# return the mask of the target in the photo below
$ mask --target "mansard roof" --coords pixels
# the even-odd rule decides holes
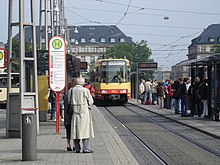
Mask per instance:
[[[123,39],[124,41],[125,42],[132,43],[132,38],[128,36],[125,35],[117,26],[113,25],[102,25],[98,26],[90,25],[87,25],[83,26],[77,26],[78,34],[74,32],[76,26],[68,26],[67,29],[67,33],[69,34],[69,38],[77,40],[79,44],[94,44],[100,42],[101,39],[104,39],[105,41],[106,42],[101,42],[103,44],[116,44],[122,41],[120,40]],[[30,42],[32,41],[31,36],[31,28],[29,27],[28,26],[25,30],[25,40]],[[39,42],[39,26],[36,26],[36,40],[38,44]],[[16,34],[15,39],[18,39],[19,35],[20,34]],[[42,36],[43,34],[42,38],[45,39],[45,35],[43,31]],[[114,38],[115,42],[111,42],[111,38]],[[91,39],[95,39],[96,42],[91,42]],[[49,39],[51,35],[52,34],[48,34]],[[84,42],[81,42],[81,39],[84,39]]]
[[[199,36],[191,40],[191,45],[189,47],[194,45],[209,44],[220,44],[220,24],[213,24],[209,26],[199,35]]]

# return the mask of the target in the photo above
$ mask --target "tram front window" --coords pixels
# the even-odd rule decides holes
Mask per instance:
[[[102,75],[101,82],[110,83],[121,83],[126,82],[126,70],[125,66],[115,65],[104,65],[106,66],[102,66]]]

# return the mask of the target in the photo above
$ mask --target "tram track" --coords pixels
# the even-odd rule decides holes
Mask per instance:
[[[191,138],[188,137],[183,134],[179,133],[181,132],[176,131],[173,129],[165,126],[161,124],[155,120],[153,120],[153,119],[137,113],[135,112],[131,109],[127,107],[124,107],[127,109],[133,112],[134,113],[135,113],[144,117],[144,118],[148,118],[146,119],[150,120],[161,127],[171,132],[184,139],[187,140],[201,148],[202,148],[207,151],[219,157],[220,157],[220,152],[216,152],[215,150],[212,150],[207,147],[206,146],[199,143]],[[142,109],[146,111],[148,110],[144,109]]]
[[[109,111],[107,107],[105,107],[106,110],[119,121],[121,125],[133,135],[146,149],[157,159],[160,163],[164,165],[168,165],[168,163],[164,160],[155,152],[153,151],[155,150],[151,150],[153,149],[149,147],[143,140],[128,127],[116,116],[110,111]]]
[[[168,120],[167,118],[161,119],[162,117],[161,115],[160,118],[156,117],[157,121],[155,118],[156,114],[146,110],[140,108],[130,104],[129,104],[122,107],[117,107],[119,109],[122,111],[127,112],[129,111],[129,114],[134,116],[135,114],[137,120],[143,121],[143,119],[148,122],[159,127],[167,132],[176,136],[175,138],[181,139],[181,141],[185,140],[186,142],[194,145],[193,147],[197,146],[198,148],[191,150],[201,150],[205,151],[211,155],[215,157],[215,159],[214,163],[219,161],[220,163],[220,152],[214,148],[207,147],[207,145],[204,145],[191,137],[187,136],[187,134],[181,133],[178,131],[163,124],[166,122],[160,122],[157,120]],[[149,145],[147,141],[143,139],[147,139],[151,136],[146,137],[141,132],[141,136],[137,132],[139,132],[137,130],[133,130],[130,123],[126,122],[125,118],[127,118],[122,115],[123,112],[119,114],[114,113],[118,111],[115,111],[116,107],[102,107],[110,114],[127,130],[143,145],[147,148],[147,150],[157,158],[157,160],[161,162],[161,164],[170,164],[174,162],[175,161],[171,159],[173,158],[165,158],[164,160],[163,156],[166,154],[162,153],[162,155],[161,153],[158,148],[157,148],[151,144]],[[174,146],[169,147],[175,150]],[[143,126],[143,123],[139,124]],[[179,125],[181,124],[179,123],[175,123]],[[184,127],[185,129],[187,127],[185,125]],[[158,154],[158,150],[160,153],[160,154]],[[197,136],[201,136],[199,135],[194,135]],[[144,113],[148,113],[148,115],[146,114]],[[151,113],[150,115],[149,117],[149,113]],[[142,129],[145,131],[147,130]],[[154,117],[151,116],[154,115]],[[187,129],[191,129],[189,128],[187,128]],[[168,135],[171,136],[173,135]],[[183,151],[178,151],[181,152]]]

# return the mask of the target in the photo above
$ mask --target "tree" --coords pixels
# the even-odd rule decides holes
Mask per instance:
[[[154,62],[154,60],[150,58],[151,53],[152,54],[150,49],[147,45],[147,41],[142,40],[140,43],[121,43],[114,46],[108,50],[107,51],[105,57],[106,55],[106,58],[112,57],[119,58],[125,58],[131,61],[131,70],[132,72],[136,71],[136,66],[137,62]],[[145,77],[148,77],[149,75],[144,73]],[[151,77],[152,76],[152,72],[150,72]]]
[[[146,41],[143,40],[139,43],[121,43],[114,46],[108,50],[107,51],[105,57],[106,55],[106,58],[110,57],[121,58],[125,58],[131,61],[132,62],[132,66],[133,70],[135,68],[134,65],[135,64],[138,62],[149,62],[154,60],[152,59],[150,59],[151,51],[148,47]]]
[[[12,39],[12,57],[15,58],[19,58],[19,48],[20,50],[19,40],[17,39]],[[25,41],[25,53],[30,52],[32,50],[31,45],[29,42]],[[19,65],[18,65],[14,63],[12,63],[12,72],[19,72]]]
[[[214,45],[213,49],[214,47],[213,51],[214,49],[214,54],[219,53],[220,53],[220,45]]]

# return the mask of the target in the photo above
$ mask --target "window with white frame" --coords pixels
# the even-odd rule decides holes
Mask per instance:
[[[95,38],[91,38],[90,41],[92,42],[96,42],[96,39]]]
[[[84,38],[82,38],[80,39],[81,43],[86,43],[86,39]]]
[[[102,43],[106,42],[105,38],[100,38],[100,42]]]
[[[113,43],[115,42],[115,38],[110,38],[110,42]]]
[[[215,37],[210,37],[209,40],[209,42],[215,42]]]
[[[80,62],[86,62],[86,57],[85,56],[81,56],[80,60],[82,61]]]
[[[81,47],[81,52],[83,53],[87,52],[86,51],[85,47]]]
[[[120,38],[120,42],[125,42],[125,38]]]
[[[95,51],[95,47],[90,47],[89,50],[90,53],[94,53]]]
[[[72,38],[70,40],[71,43],[75,43],[76,41],[76,39]]]
[[[201,46],[201,52],[206,52],[206,46]]]

